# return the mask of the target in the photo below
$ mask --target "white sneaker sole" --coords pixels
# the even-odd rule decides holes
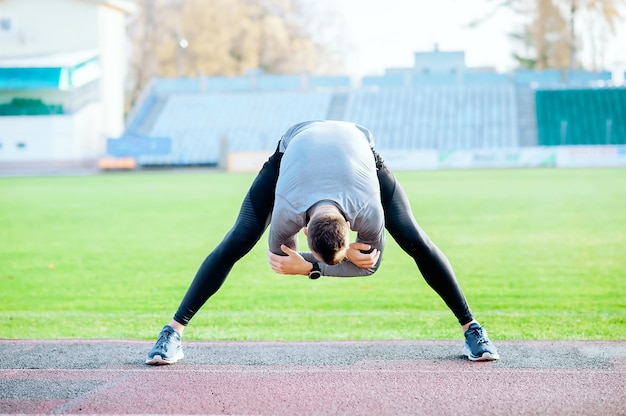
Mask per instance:
[[[484,352],[482,356],[478,357],[479,356],[474,356],[466,345],[464,345],[464,355],[471,361],[490,361],[499,360],[500,356],[496,353],[492,354],[488,352]]]
[[[156,355],[152,358],[148,358],[145,362],[146,364],[151,365],[164,365],[173,364],[185,357],[182,351],[180,353],[175,355],[173,359],[167,360],[163,358],[159,355]]]

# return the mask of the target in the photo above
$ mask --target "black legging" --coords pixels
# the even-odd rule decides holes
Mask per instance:
[[[242,203],[238,216],[234,225],[217,247],[209,254],[199,268],[185,296],[181,302],[174,316],[174,320],[186,326],[191,319],[204,304],[221,286],[235,263],[252,249],[261,237],[269,224],[274,202],[275,189],[282,155],[277,149],[264,165],[252,184]]]
[[[452,267],[444,253],[433,243],[417,223],[413,215],[409,201],[404,191],[380,156],[374,151],[377,167],[377,172],[380,185],[382,203],[385,215],[385,226],[389,233],[403,250],[414,259],[422,275],[426,281],[444,301],[454,314],[461,325],[468,323],[474,319],[459,285]]]
[[[235,224],[222,241],[206,258],[198,270],[174,317],[177,322],[187,325],[194,315],[221,286],[235,263],[252,249],[262,236],[270,221],[282,153],[277,150],[264,165],[245,197]],[[399,246],[413,258],[426,281],[439,295],[452,311],[462,325],[471,321],[473,317],[450,264],[444,254],[430,240],[415,220],[405,193],[380,156],[374,150],[381,193],[381,197],[386,220],[385,226]]]

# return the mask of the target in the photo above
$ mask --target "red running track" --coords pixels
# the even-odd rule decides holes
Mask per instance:
[[[485,363],[472,363],[461,357],[461,341],[380,341],[338,342],[184,342],[186,359],[172,366],[152,367],[143,364],[144,356],[152,345],[151,341],[99,340],[0,340],[0,414],[203,414],[226,415],[545,415],[626,415],[626,341],[604,342],[497,342],[502,360]]]

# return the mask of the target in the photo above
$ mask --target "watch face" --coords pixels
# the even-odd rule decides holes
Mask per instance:
[[[321,272],[316,270],[314,270],[310,272],[308,276],[310,277],[308,278],[314,280],[321,277]]]

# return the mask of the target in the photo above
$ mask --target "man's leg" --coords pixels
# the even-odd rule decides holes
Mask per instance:
[[[403,250],[413,258],[425,280],[444,301],[454,314],[462,326],[468,326],[473,319],[472,314],[457,280],[452,267],[444,254],[429,238],[417,223],[413,215],[407,196],[395,177],[387,167],[381,157],[375,152],[377,167],[377,172],[380,184],[382,201],[385,214],[385,225],[390,234]]]
[[[500,358],[496,349],[489,339],[487,333],[473,317],[466,300],[457,280],[452,267],[444,254],[428,237],[415,220],[407,196],[402,188],[379,155],[374,151],[381,191],[381,195],[386,221],[386,228],[402,249],[414,259],[421,273],[426,281],[439,295],[455,315],[462,327],[465,336],[464,353],[471,361],[495,360]]]
[[[231,269],[237,261],[250,251],[262,236],[269,223],[274,200],[274,195],[280,159],[283,155],[277,152],[266,163],[252,185],[244,199],[237,219],[234,225],[221,242],[206,258],[199,268],[193,281],[174,316],[174,320],[182,325],[186,325],[207,300],[221,287]]]
[[[234,225],[217,247],[207,256],[199,268],[178,309],[169,325],[164,327],[154,347],[149,353],[146,363],[151,364],[166,364],[175,362],[183,357],[180,337],[186,325],[204,304],[221,286],[235,263],[252,249],[261,237],[269,224],[274,201],[275,190],[282,154],[277,150],[264,165],[252,184],[242,203],[239,214]]]

